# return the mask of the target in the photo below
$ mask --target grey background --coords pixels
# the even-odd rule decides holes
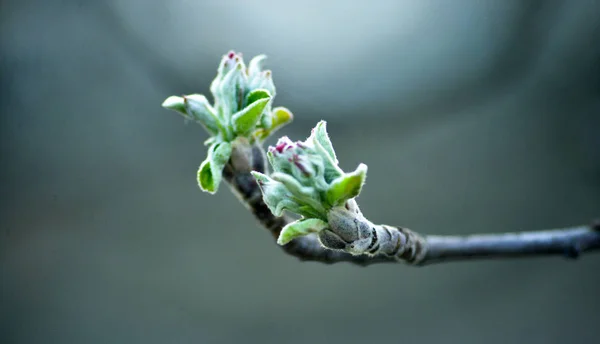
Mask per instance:
[[[1,343],[441,343],[562,343],[598,341],[600,257],[592,254],[574,263],[560,258],[460,263],[416,269],[399,264],[364,267],[302,263],[283,253],[225,187],[216,197],[199,192],[195,180],[196,168],[205,157],[205,132],[159,106],[171,94],[207,93],[221,55],[234,48],[247,58],[265,52],[279,92],[275,104],[290,107],[297,119],[280,133],[302,140],[317,121],[325,118],[343,169],[353,169],[360,161],[369,165],[369,176],[359,203],[370,220],[441,234],[543,229],[585,223],[600,215],[600,3],[596,1],[262,1],[2,1],[0,13],[1,100],[0,333]]]

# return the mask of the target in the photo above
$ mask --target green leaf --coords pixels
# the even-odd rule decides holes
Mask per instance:
[[[366,178],[367,166],[364,164],[360,164],[357,169],[353,172],[345,174],[333,181],[326,193],[326,200],[332,207],[344,204],[347,200],[358,196],[361,190]]]
[[[209,159],[205,159],[201,164],[197,173],[197,178],[198,184],[202,191],[204,191],[213,194],[216,192],[216,188],[213,176],[211,167],[211,163]]]
[[[304,219],[296,221],[284,226],[277,241],[278,245],[284,245],[296,238],[302,236],[312,233],[318,233],[324,229],[328,228],[328,223],[324,221],[319,219],[312,219]]]
[[[243,106],[237,102],[242,102],[241,94],[243,91],[244,85],[244,69],[243,62],[240,61],[224,76],[219,85],[220,91],[220,98],[223,102],[223,104],[230,113],[233,113],[239,110],[239,106]]]
[[[312,198],[312,197],[316,198],[318,197],[314,191],[314,188],[308,187],[303,186],[299,181],[292,176],[287,174],[278,172],[274,172],[271,176],[272,179],[281,183],[296,197],[301,198]]]
[[[197,175],[198,184],[203,191],[213,194],[217,192],[222,178],[222,170],[227,163],[231,154],[231,145],[227,142],[222,142],[220,143],[214,143],[209,149],[209,153],[207,158],[200,166]]]
[[[233,127],[236,133],[240,135],[246,135],[252,131],[255,127],[257,122],[261,115],[263,111],[269,102],[271,98],[265,98],[257,100],[232,116],[232,121]]]
[[[170,96],[162,103],[162,107],[179,112],[181,114],[187,117],[189,117],[186,110],[184,98],[176,96]]]
[[[326,212],[319,194],[314,187],[307,186],[303,186],[297,179],[290,175],[277,172],[271,174],[272,179],[284,185],[290,195],[288,197],[293,198],[299,205],[298,209],[290,210],[298,214],[308,217],[322,218],[326,219]]]
[[[215,145],[215,148],[212,155],[212,159],[216,166],[222,170],[227,163],[231,155],[232,150],[230,142],[222,142]]]
[[[184,105],[187,113],[190,118],[198,122],[204,126],[210,134],[217,135],[219,131],[219,124],[217,116],[214,110],[204,95],[196,94],[183,96]]]
[[[271,128],[271,133],[293,120],[293,115],[290,110],[284,107],[278,107],[273,109],[273,114]]]
[[[318,144],[320,144],[329,155],[335,164],[338,164],[338,160],[337,160],[333,146],[326,130],[326,121],[320,121],[313,130],[313,132],[311,136],[315,139]]]
[[[317,153],[322,157],[324,170],[323,172],[324,178],[327,183],[331,183],[335,179],[344,175],[344,173],[338,165],[337,161],[334,161],[331,156],[319,142],[314,141],[314,146]]]
[[[308,205],[303,205],[298,207],[298,210],[294,211],[298,214],[303,216],[304,217],[308,218],[325,219],[327,218],[326,213],[324,214],[313,208],[312,206]]]
[[[254,171],[251,171],[252,176],[253,175],[257,182],[260,187],[264,186],[263,185],[272,181],[272,179],[266,175],[262,173]]]
[[[278,107],[273,109],[271,114],[268,116],[268,112],[264,112],[263,116],[260,120],[260,124],[261,129],[255,131],[255,137],[262,141],[282,127],[287,124],[293,120],[293,115],[289,109],[282,107]]]
[[[252,170],[251,173],[255,178],[262,192],[264,202],[275,216],[281,216],[286,209],[296,213],[298,213],[300,206],[292,199],[294,198],[283,184],[270,178],[264,174]]]
[[[258,100],[262,99],[271,98],[271,94],[267,90],[263,89],[256,89],[252,91],[247,95],[246,104],[249,105],[253,103]]]
[[[267,154],[267,159],[269,163],[273,169],[274,172],[291,173],[290,164],[287,160],[276,159],[278,158],[270,151],[268,151]]]

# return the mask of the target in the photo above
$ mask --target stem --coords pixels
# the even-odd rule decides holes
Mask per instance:
[[[340,209],[338,218],[328,218],[333,231],[324,230],[318,236],[311,235],[298,238],[281,247],[285,252],[304,261],[316,261],[325,263],[348,262],[363,266],[379,263],[402,262],[417,266],[454,261],[487,258],[527,257],[549,255],[562,255],[568,258],[576,258],[584,252],[593,251],[600,251],[600,224],[551,230],[516,233],[486,234],[463,236],[451,236],[423,235],[405,228],[382,225],[374,225],[363,217],[355,203],[350,202],[346,209]],[[259,145],[234,144],[231,159],[224,169],[223,176],[239,199],[248,207],[263,226],[276,238],[284,226],[294,220],[284,217],[275,217],[263,201],[261,192],[254,178],[249,172],[253,170],[264,173],[266,169],[264,151]]]
[[[488,258],[503,258],[548,255],[561,255],[571,258],[577,258],[584,252],[600,249],[600,230],[593,226],[580,226],[561,229],[515,233],[490,234],[463,236],[438,236],[432,235],[426,237],[428,249],[426,257],[421,264],[429,264],[443,261]]]

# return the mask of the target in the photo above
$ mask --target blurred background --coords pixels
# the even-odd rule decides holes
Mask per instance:
[[[242,52],[247,60],[260,52],[268,55],[278,93],[274,103],[292,109],[296,121],[279,133],[303,140],[317,121],[325,118],[343,169],[353,169],[360,161],[369,165],[369,176],[358,203],[371,221],[405,226],[422,232],[440,234],[530,230],[584,224],[600,216],[600,2],[596,1],[314,1],[10,1],[0,4],[1,148],[0,285],[0,343],[349,343],[392,342],[415,343],[556,343],[597,341],[600,318],[600,256],[591,254],[575,262],[556,257],[522,260],[466,262],[418,268],[397,264],[362,268],[346,264],[303,263],[283,253],[225,186],[215,197],[199,191],[194,177],[205,154],[203,129],[160,107],[167,95],[207,93],[221,56],[231,49]]]

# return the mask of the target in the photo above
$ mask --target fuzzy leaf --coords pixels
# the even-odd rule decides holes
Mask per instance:
[[[254,171],[250,171],[255,178],[262,192],[264,202],[275,216],[282,216],[284,210],[289,210],[296,213],[300,212],[300,207],[297,203],[293,201],[293,197],[284,185],[281,183],[272,179],[264,174]]]
[[[261,187],[268,183],[269,183],[273,180],[271,178],[264,174],[259,172],[253,171],[251,171],[251,173],[254,177],[256,180],[257,184]]]
[[[235,132],[241,135],[246,135],[254,129],[263,111],[269,102],[271,98],[264,98],[257,100],[232,116],[232,122]]]
[[[212,154],[212,159],[216,165],[222,169],[227,163],[231,155],[232,150],[230,142],[222,142],[216,144]]]
[[[297,179],[290,175],[283,173],[278,172],[274,172],[271,176],[272,179],[281,183],[296,197],[300,198],[311,197],[316,198],[318,197],[315,193],[313,188],[303,186]]]
[[[209,153],[207,158],[200,166],[197,175],[198,184],[203,191],[213,194],[217,192],[219,186],[222,179],[222,170],[227,163],[231,154],[231,146],[229,142],[214,143],[209,149]]]
[[[219,126],[216,114],[214,110],[204,95],[195,94],[183,96],[184,105],[187,113],[190,118],[202,124],[210,134],[215,135],[219,132]]]
[[[324,171],[323,171],[325,182],[330,183],[337,178],[342,176],[345,174],[338,165],[336,160],[335,162],[331,156],[319,142],[315,141],[314,147],[316,151],[320,156],[322,158],[323,162]]]
[[[248,66],[248,73],[250,76],[254,76],[254,75],[259,73],[262,69],[262,65],[264,60],[267,58],[266,55],[257,55],[250,60]]]
[[[220,91],[220,99],[222,100],[222,104],[229,113],[233,113],[239,110],[239,107],[238,100],[241,101],[241,93],[243,92],[244,74],[244,66],[241,60],[224,76],[219,85]]]
[[[320,121],[313,130],[314,130],[311,136],[313,136],[315,140],[319,143],[330,156],[334,163],[338,165],[338,160],[337,160],[333,146],[326,130],[326,121]]]
[[[170,96],[161,104],[164,108],[176,111],[183,115],[187,117],[189,116],[186,110],[184,98],[176,96]]]
[[[360,164],[357,169],[353,172],[345,174],[333,181],[326,192],[326,202],[332,206],[338,206],[344,204],[347,200],[358,196],[361,190],[366,178],[367,166],[364,164]]]
[[[273,170],[275,172],[291,173],[291,171],[289,167],[289,163],[285,160],[281,160],[276,158],[272,151],[268,151],[267,154],[267,159]],[[280,140],[282,139],[281,137]]]
[[[293,222],[287,225],[283,228],[277,241],[278,245],[284,245],[296,238],[302,236],[306,235],[310,233],[318,233],[324,229],[328,228],[328,223],[324,221],[319,219],[312,218],[308,219],[304,219]]]

